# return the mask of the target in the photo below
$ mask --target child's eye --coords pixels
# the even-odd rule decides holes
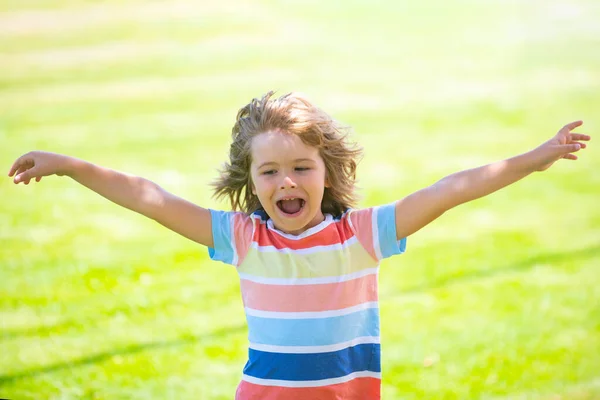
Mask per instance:
[[[272,175],[276,173],[276,170],[268,170],[266,171],[265,171],[261,174],[264,175]]]
[[[310,169],[311,168],[305,167],[296,167],[295,170],[298,171],[306,171]]]

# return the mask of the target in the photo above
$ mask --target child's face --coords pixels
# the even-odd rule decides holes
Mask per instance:
[[[252,193],[256,195],[265,211],[273,221],[276,228],[287,233],[297,235],[325,220],[321,209],[321,205],[326,184],[326,172],[324,162],[319,153],[318,149],[303,143],[297,135],[271,131],[254,137],[251,146],[252,161],[251,165]]]

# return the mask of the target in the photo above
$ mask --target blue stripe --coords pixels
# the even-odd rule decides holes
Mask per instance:
[[[234,257],[234,251],[231,233],[232,229],[231,227],[232,223],[231,219],[234,213],[229,212],[211,210],[211,218],[213,242],[213,247],[208,248],[210,258],[217,261],[221,261],[228,264],[232,264]]]
[[[379,313],[377,308],[372,308],[341,316],[324,318],[293,319],[264,318],[247,315],[250,342],[261,344],[288,346],[316,346],[336,344],[364,336],[379,336]]]
[[[310,354],[286,354],[266,352],[249,349],[249,359],[244,369],[244,374],[262,379],[286,380],[291,381],[318,380],[342,377],[352,373],[362,371],[381,372],[380,355],[380,344],[362,344],[333,352]]]
[[[399,240],[397,238],[395,216],[395,203],[391,203],[386,205],[380,206],[377,209],[377,225],[380,250],[383,258],[387,258],[391,256],[403,253],[406,249],[406,237]]]

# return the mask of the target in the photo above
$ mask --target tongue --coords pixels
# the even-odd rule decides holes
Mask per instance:
[[[295,199],[293,200],[283,200],[280,202],[281,206],[280,208],[285,212],[289,214],[293,214],[297,212],[301,209],[302,204],[302,200],[300,199]]]

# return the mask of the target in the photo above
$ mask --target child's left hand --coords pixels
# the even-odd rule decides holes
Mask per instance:
[[[534,150],[534,152],[538,153],[540,165],[536,171],[543,171],[549,168],[553,163],[562,158],[572,160],[577,160],[578,156],[571,154],[587,147],[586,144],[580,141],[590,141],[590,136],[571,132],[574,129],[582,125],[584,121],[575,121],[566,125],[552,138]]]

